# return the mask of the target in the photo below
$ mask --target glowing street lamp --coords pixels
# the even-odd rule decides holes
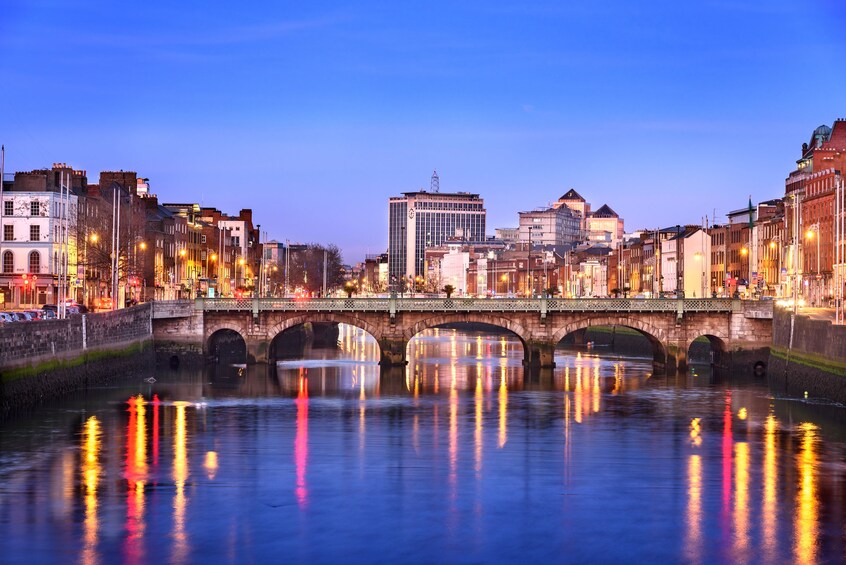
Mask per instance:
[[[821,278],[820,267],[820,242],[819,231],[820,227],[818,223],[813,223],[807,230],[805,235],[807,240],[811,240],[816,239],[817,243],[816,264],[816,272],[817,286]]]
[[[183,259],[183,263],[187,252],[183,247],[179,252],[177,258],[177,266],[176,270],[178,289],[178,295],[181,299],[182,281],[181,272],[179,268],[179,258],[181,257]]]

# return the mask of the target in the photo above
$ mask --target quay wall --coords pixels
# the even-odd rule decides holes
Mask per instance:
[[[115,311],[76,316],[63,320],[47,320],[25,323],[6,324],[0,327],[0,418],[20,410],[32,407],[45,400],[59,397],[71,391],[144,374],[150,371],[153,361],[151,305],[145,304]]]
[[[835,326],[828,320],[815,319],[800,313],[794,317],[791,311],[776,309],[773,321],[773,343],[771,347],[768,375],[774,391],[782,390],[786,393],[822,397],[841,403],[846,403],[846,326]]]

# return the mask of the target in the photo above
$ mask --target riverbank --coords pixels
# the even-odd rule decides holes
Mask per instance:
[[[835,326],[829,320],[813,318],[809,316],[778,309],[774,314],[773,341],[770,352],[770,361],[768,374],[773,387],[789,394],[808,395],[814,397],[822,397],[840,403],[846,404],[846,326]]]
[[[151,311],[150,305],[141,305],[136,307],[110,312],[78,316],[69,319],[5,325],[0,331],[0,419],[32,408],[47,400],[58,398],[71,392],[124,380],[136,379],[151,375],[155,360],[152,338]]]

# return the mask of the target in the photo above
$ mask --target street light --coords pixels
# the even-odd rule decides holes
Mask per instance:
[[[187,253],[186,249],[182,248],[179,252],[177,256],[176,266],[177,286],[178,284],[177,298],[181,298],[182,290],[182,280],[181,273],[179,267],[179,260],[180,256],[183,260]]]
[[[89,239],[94,244],[96,244],[98,240],[98,235],[95,231],[85,238],[84,243],[84,251],[85,267],[83,273],[83,304],[90,308],[88,301],[88,285],[87,281],[89,268],[90,264],[87,250]]]
[[[237,263],[242,266],[242,275],[245,279],[246,278],[246,274],[244,265],[245,265],[246,260],[243,257],[239,258]],[[235,279],[236,285],[236,291],[238,286],[237,267],[236,268],[236,275]]]
[[[820,227],[818,222],[810,226],[806,232],[806,239],[813,240],[815,237],[817,242],[816,265],[816,276],[817,282],[814,286],[819,293],[819,287],[821,278],[820,269],[820,242],[819,231]],[[814,302],[816,302],[815,298]]]
[[[770,250],[770,264],[775,264],[774,273],[775,276],[770,280],[776,281],[776,295],[780,295],[781,283],[781,254],[778,247],[780,241],[778,237],[776,237],[769,242],[768,246]],[[775,260],[773,260],[773,255],[775,255]]]

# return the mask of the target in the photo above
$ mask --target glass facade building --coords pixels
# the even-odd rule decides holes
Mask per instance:
[[[407,278],[426,274],[425,248],[438,246],[449,240],[484,241],[486,232],[486,212],[483,201],[478,194],[464,193],[443,193],[421,191],[405,193],[401,196],[389,198],[389,285],[394,291],[398,288],[397,284]]]

